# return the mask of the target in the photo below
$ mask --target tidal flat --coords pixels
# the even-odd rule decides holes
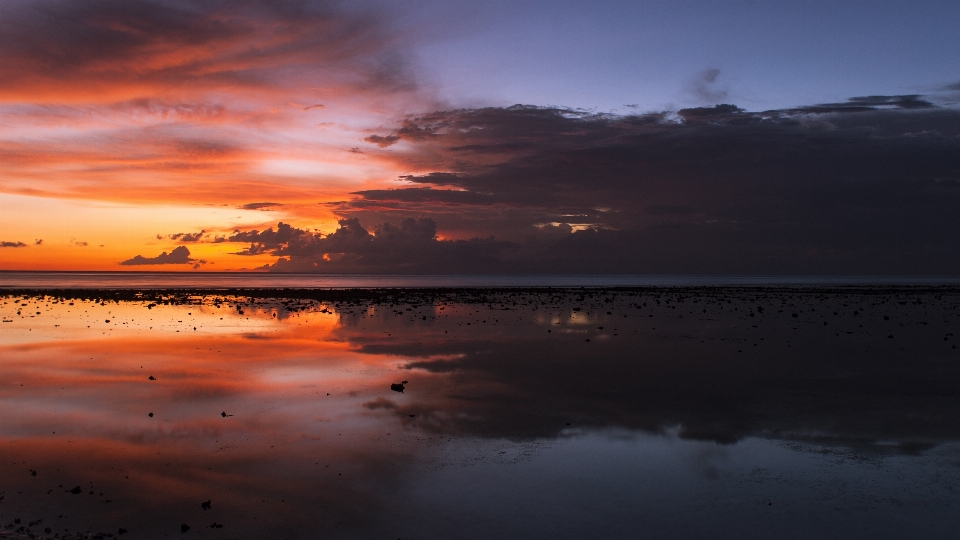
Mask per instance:
[[[960,287],[850,287],[736,287],[300,290],[0,290],[0,538],[464,538],[957,538],[960,507]]]

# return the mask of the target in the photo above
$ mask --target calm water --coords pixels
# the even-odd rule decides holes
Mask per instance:
[[[812,285],[960,285],[960,277],[888,276],[686,276],[664,275],[444,275],[433,276],[413,275],[350,275],[246,273],[113,272],[28,272],[0,271],[0,288],[76,288],[80,289],[167,288],[194,288],[217,289],[246,288],[419,288],[442,287],[622,287],[661,286]]]
[[[960,390],[960,293],[824,294],[811,290],[783,293],[717,289],[699,293],[571,292],[407,295],[382,303],[221,297],[119,303],[49,297],[0,297],[0,526],[44,537],[126,532],[122,538],[718,538],[956,538],[960,511]]]

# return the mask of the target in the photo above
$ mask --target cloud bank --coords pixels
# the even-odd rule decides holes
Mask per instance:
[[[227,240],[250,243],[239,255],[270,254],[279,258],[270,270],[289,271],[584,273],[819,274],[955,274],[960,272],[960,212],[960,110],[937,105],[920,95],[859,97],[842,102],[752,113],[730,104],[626,116],[545,107],[521,106],[443,111],[403,119],[394,130],[366,138],[383,159],[426,172],[402,177],[405,187],[357,191],[351,199],[329,205],[342,218],[335,233],[322,235],[281,223],[276,230],[239,232]]]

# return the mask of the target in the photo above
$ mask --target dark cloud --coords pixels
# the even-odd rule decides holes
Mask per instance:
[[[121,265],[154,265],[177,264],[186,264],[200,262],[190,257],[190,253],[187,247],[183,246],[178,246],[169,253],[163,251],[159,256],[149,258],[138,255],[132,258],[118,263]]]
[[[204,236],[205,232],[206,231],[202,230],[196,233],[178,233],[167,235],[170,239],[186,243],[193,242],[199,242]]]
[[[501,271],[505,269],[499,258],[515,246],[511,243],[497,241],[492,238],[464,240],[438,240],[436,223],[430,218],[406,218],[395,224],[384,222],[374,227],[372,232],[362,226],[358,218],[340,219],[338,230],[326,235],[295,228],[283,223],[278,224],[277,230],[238,232],[228,239],[234,242],[250,242],[249,247],[235,254],[242,255],[272,254],[280,257],[276,263],[268,268],[275,271],[310,272],[430,273],[440,271]]]
[[[406,118],[394,131],[369,139],[381,159],[395,160],[403,168],[435,171],[401,177],[410,187],[359,191],[353,199],[327,204],[341,219],[337,230],[326,236],[283,223],[264,231],[239,231],[221,240],[249,244],[237,254],[278,256],[272,270],[333,272],[514,273],[893,274],[955,274],[960,272],[960,214],[955,211],[960,201],[960,110],[937,106],[919,95],[859,97],[846,102],[753,113],[731,104],[634,115],[599,114],[581,110],[527,106],[440,111]],[[406,141],[404,146],[391,146],[384,141]]]
[[[251,203],[245,204],[240,207],[241,209],[252,210],[256,210],[274,207],[283,205],[279,203],[267,202],[257,202],[255,203]]]
[[[796,113],[802,112],[813,113],[864,112],[886,109],[921,109],[936,108],[935,104],[920,95],[899,95],[895,96],[867,96],[850,98],[847,102],[822,104],[797,108],[790,111]]]
[[[0,241],[0,248],[14,248],[27,247],[27,244],[19,241]]]
[[[384,150],[382,154],[414,168],[432,162],[437,173],[402,177],[415,187],[357,192],[358,198],[333,206],[340,215],[375,223],[412,215],[431,216],[441,231],[459,230],[516,243],[495,256],[505,269],[527,272],[862,273],[954,274],[960,271],[960,215],[954,210],[960,202],[960,110],[935,106],[920,95],[859,97],[846,102],[755,113],[727,104],[679,111],[628,116],[589,113],[578,110],[524,106],[447,111],[408,118],[397,130],[381,136],[412,143],[400,151]],[[567,225],[570,233],[549,241],[529,242],[548,226]]]

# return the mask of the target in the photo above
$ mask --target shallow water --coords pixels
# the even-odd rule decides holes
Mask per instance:
[[[955,538],[960,500],[960,349],[956,347],[960,294],[952,290],[842,291],[701,289],[399,294],[391,299],[288,299],[211,296],[126,301],[10,296],[0,299],[0,524],[43,536],[126,532],[122,538],[640,538],[851,538]],[[390,389],[405,380],[402,393]]]
[[[499,288],[544,287],[663,287],[720,286],[766,286],[781,285],[804,286],[843,285],[960,285],[960,276],[829,276],[807,275],[792,276],[734,275],[390,275],[261,273],[169,272],[56,272],[0,271],[0,288],[9,289],[129,289],[179,289],[298,288],[431,288],[495,287]]]

